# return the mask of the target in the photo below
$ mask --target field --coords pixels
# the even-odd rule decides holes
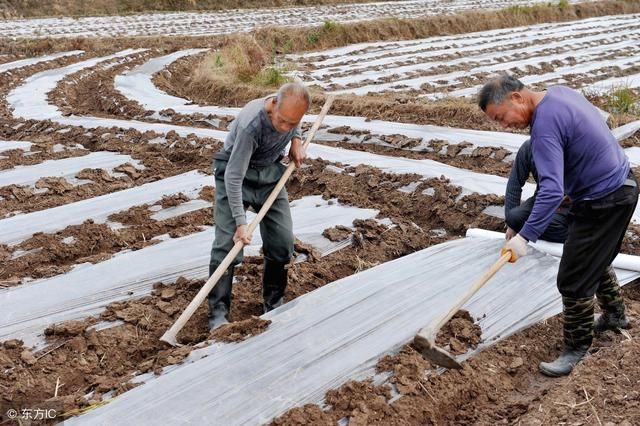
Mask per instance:
[[[57,415],[42,422],[78,424],[337,424],[639,424],[637,351],[640,322],[640,268],[617,268],[634,328],[623,334],[608,332],[597,339],[586,360],[567,378],[549,379],[538,374],[538,362],[550,359],[561,348],[561,302],[554,284],[562,246],[541,242],[533,255],[504,268],[442,332],[438,339],[464,361],[462,371],[436,369],[408,345],[417,330],[436,319],[497,258],[502,241],[504,190],[516,151],[528,136],[524,131],[501,130],[478,111],[474,97],[484,80],[499,71],[509,71],[537,90],[561,83],[583,92],[601,111],[638,173],[640,164],[639,2],[635,1],[548,5],[503,1],[482,16],[523,15],[515,21],[465,32],[453,24],[487,6],[481,2],[435,2],[405,1],[256,9],[91,17],[0,20],[0,109],[0,424],[13,424],[7,409],[52,407]],[[230,124],[246,101],[273,93],[281,82],[296,78],[310,86],[314,105],[300,126],[307,132],[329,93],[338,96],[309,150],[306,162],[287,183],[297,241],[284,306],[262,316],[260,235],[257,231],[236,274],[230,325],[209,334],[204,303],[179,335],[182,347],[173,348],[159,340],[206,281],[215,219],[211,156],[221,148]],[[640,253],[640,212],[636,211],[621,250],[633,264]],[[418,31],[437,20],[452,22],[432,36]],[[282,49],[267,45],[270,35],[291,32]],[[354,34],[363,25],[389,30]],[[533,195],[534,183],[526,184],[524,194]],[[411,26],[415,36],[397,30]]]

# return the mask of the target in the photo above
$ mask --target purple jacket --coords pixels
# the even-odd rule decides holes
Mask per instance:
[[[534,111],[531,126],[531,144],[534,162],[538,172],[538,191],[532,212],[519,234],[531,241],[536,241],[546,228],[566,193],[571,198],[572,202],[602,198],[622,186],[630,170],[629,162],[620,146],[595,107],[576,91],[563,86],[554,86],[549,89]]]

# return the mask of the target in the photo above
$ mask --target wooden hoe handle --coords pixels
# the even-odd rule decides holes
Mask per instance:
[[[505,264],[509,262],[511,255],[511,251],[506,251],[474,284],[470,287],[445,316],[441,318],[434,328],[427,326],[420,330],[419,334],[426,337],[429,336],[435,338],[435,334],[453,317],[458,310],[490,280]]]

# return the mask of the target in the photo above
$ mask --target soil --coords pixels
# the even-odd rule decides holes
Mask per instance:
[[[479,424],[516,423],[531,424],[640,422],[637,385],[640,374],[632,357],[639,350],[636,335],[640,323],[640,287],[637,283],[624,290],[633,326],[629,336],[607,332],[597,339],[589,356],[568,379],[547,379],[537,374],[537,362],[550,359],[561,348],[560,318],[552,318],[504,340],[465,362],[461,371],[437,371],[409,346],[378,361],[378,372],[389,376],[387,383],[350,382],[327,393],[325,406],[297,407],[273,422],[277,424],[334,424],[345,416],[351,424]],[[206,304],[201,305],[177,338],[186,346],[173,349],[158,340],[200,289],[204,281],[179,278],[173,283],[156,284],[149,296],[113,303],[97,316],[51,325],[45,331],[48,346],[37,351],[16,340],[0,342],[0,404],[49,401],[70,415],[133,388],[130,378],[141,373],[161,374],[164,366],[182,362],[195,347],[216,341],[237,342],[268,330],[268,322],[256,317],[262,314],[261,281],[263,269],[261,257],[249,257],[236,269],[230,325],[209,334]],[[322,258],[313,248],[296,241],[296,255],[305,254],[307,260],[290,266],[285,302],[336,280],[463,235],[470,226],[503,231],[503,221],[481,213],[487,206],[503,204],[502,196],[461,195],[461,190],[444,178],[424,179],[416,175],[390,175],[368,166],[334,168],[343,165],[311,159],[286,184],[291,200],[314,194],[356,207],[378,209],[378,219],[389,218],[394,226],[387,227],[372,219],[354,221],[351,227],[328,228],[323,235],[333,241],[352,240],[352,245]],[[14,119],[6,106],[6,94],[31,74],[77,61],[67,58],[0,75],[0,138],[34,142],[29,156],[20,151],[3,153],[0,170],[101,151],[125,153],[145,166],[140,170],[128,164],[117,169],[125,175],[115,178],[98,169],[85,169],[77,175],[92,182],[75,187],[59,179],[44,176],[35,186],[48,190],[42,193],[21,186],[0,187],[0,217],[45,209],[152,182],[192,170],[210,174],[211,155],[222,146],[218,140],[103,128],[89,130],[42,121]],[[14,247],[0,245],[0,287],[18,286],[27,278],[55,277],[84,262],[101,262],[122,251],[148,247],[158,235],[184,236],[213,223],[211,207],[162,221],[154,221],[146,204],[112,215],[109,220],[126,226],[118,229],[89,221],[49,234],[38,234]],[[470,100],[416,101],[412,94],[382,94],[374,96],[338,98],[331,113],[359,115],[375,119],[497,130]],[[88,70],[66,78],[49,98],[67,113],[150,120],[149,112],[119,96],[112,87],[113,76],[151,56],[166,53],[171,49],[161,48],[105,70]],[[466,169],[503,176],[509,173],[506,150],[495,147],[479,148],[463,156],[467,144],[450,145],[434,140],[425,151],[415,151],[420,141],[396,135],[382,137],[345,128],[329,130],[334,134],[381,139],[390,146],[333,142],[334,146],[409,158],[426,158]],[[188,77],[195,64],[185,58],[155,77],[165,91],[199,102],[236,106],[274,89],[223,85],[214,90],[199,90]],[[459,355],[481,344],[481,331],[467,312],[460,312],[441,330],[436,343]],[[161,113],[175,124],[228,128],[229,118],[181,114],[168,110]],[[640,254],[640,227],[633,225],[623,243],[624,253]],[[189,201],[183,193],[157,200],[163,209]],[[213,203],[213,187],[205,187],[199,197]],[[314,112],[322,102],[322,96],[314,95]],[[398,190],[417,182],[412,193]],[[90,49],[88,56],[106,53],[99,49]],[[624,144],[639,145],[636,136]]]
[[[350,237],[353,231],[349,228],[338,224],[338,226],[324,230],[322,234],[323,236],[331,241],[337,242],[338,241],[342,241]]]
[[[266,331],[271,322],[270,320],[266,320],[256,317],[251,317],[251,318],[227,324],[220,327],[209,334],[209,338],[216,341],[220,341],[230,343],[239,342]]]
[[[470,349],[475,349],[481,341],[481,329],[474,321],[469,312],[462,310],[456,313],[441,329],[436,336],[436,344],[441,347],[446,349],[452,354],[456,355],[465,353]]]
[[[309,405],[293,409],[273,421],[275,425],[335,424],[339,420],[346,417],[350,424],[373,425],[473,424],[482,425],[509,424],[636,424],[640,419],[640,408],[635,402],[638,396],[637,382],[640,378],[634,355],[639,348],[637,336],[640,310],[640,287],[637,283],[624,289],[624,294],[634,329],[629,330],[631,338],[609,331],[597,337],[587,358],[577,365],[569,377],[553,379],[542,376],[537,370],[538,362],[551,360],[561,349],[561,322],[559,316],[535,325],[510,337],[463,363],[463,369],[438,372],[410,346],[405,346],[396,354],[381,359],[377,364],[378,371],[390,373],[388,383],[377,386],[369,382],[349,382],[338,389],[327,393],[325,399],[326,406]]]

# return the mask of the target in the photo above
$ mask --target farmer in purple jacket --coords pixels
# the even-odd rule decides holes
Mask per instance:
[[[554,362],[539,364],[542,374],[556,377],[569,374],[575,364],[583,358],[591,345],[594,333],[629,327],[616,276],[611,264],[620,249],[622,241],[638,201],[638,186],[625,154],[595,107],[576,91],[562,86],[550,87],[547,91],[539,92],[528,89],[515,77],[503,75],[489,81],[479,92],[479,105],[488,117],[506,127],[525,128],[530,126],[531,147],[539,178],[538,193],[531,213],[520,232],[506,242],[503,250],[511,250],[513,262],[527,254],[527,241],[535,242],[547,227],[566,193],[572,202],[569,214],[568,234],[564,247],[557,278],[557,285],[563,299],[564,327],[564,351]],[[603,313],[594,322],[594,295],[596,296]]]

